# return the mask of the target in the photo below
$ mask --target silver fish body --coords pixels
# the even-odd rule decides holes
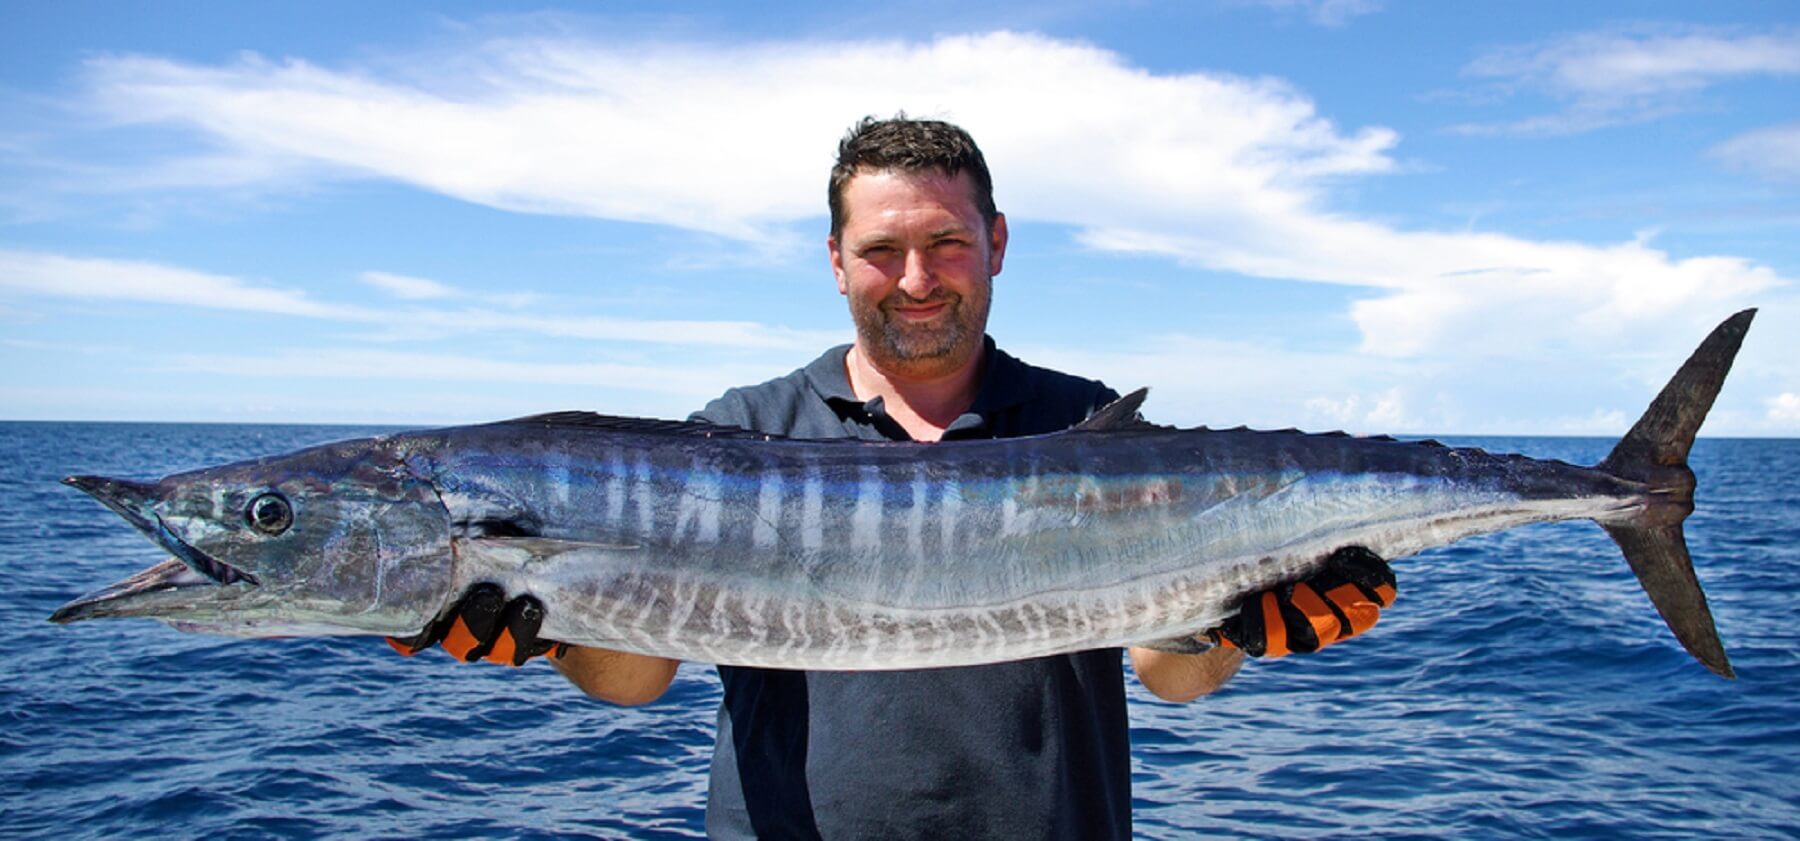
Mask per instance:
[[[1241,431],[1070,432],[1036,438],[935,446],[746,440],[645,440],[633,433],[599,434],[599,458],[511,459],[517,445],[566,446],[568,428],[526,424],[449,432],[431,462],[438,475],[459,487],[445,498],[453,523],[530,512],[533,536],[456,539],[454,592],[482,580],[544,599],[549,638],[697,661],[815,669],[875,669],[965,665],[1191,636],[1218,625],[1245,595],[1302,576],[1339,545],[1361,544],[1393,559],[1474,533],[1558,518],[1627,518],[1655,503],[1645,487],[1584,468],[1419,444]]]
[[[1693,483],[1684,456],[1751,319],[1746,311],[1717,329],[1607,461],[1593,468],[1438,445],[1281,431],[1167,429],[1133,421],[1140,392],[1075,430],[1031,438],[927,444],[787,440],[714,427],[569,413],[352,441],[140,483],[89,477],[71,478],[169,550],[176,558],[62,608],[53,621],[144,615],[194,629],[254,636],[302,633],[414,634],[478,581],[537,596],[546,605],[545,638],[693,661],[804,669],[895,669],[977,664],[1194,637],[1226,620],[1246,596],[1309,574],[1334,548],[1361,544],[1392,560],[1474,534],[1551,520],[1595,519],[1613,534],[1676,635],[1709,669],[1730,671],[1680,537],[1680,521],[1691,510]]]

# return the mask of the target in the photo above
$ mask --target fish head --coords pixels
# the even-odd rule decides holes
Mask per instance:
[[[361,439],[280,456],[171,475],[152,483],[97,476],[73,476],[64,481],[103,502],[172,557],[131,577],[65,605],[50,618],[59,623],[98,618],[148,617],[195,629],[246,636],[273,636],[366,633],[407,634],[422,628],[451,597],[453,571],[449,515],[430,482],[381,439]]]

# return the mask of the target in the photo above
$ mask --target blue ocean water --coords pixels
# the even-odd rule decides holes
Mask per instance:
[[[1370,635],[1311,657],[1252,664],[1221,693],[1186,706],[1162,703],[1131,686],[1136,829],[1143,838],[1233,837],[1800,837],[1800,440],[1703,440],[1692,453],[1702,495],[1686,532],[1739,680],[1720,680],[1689,659],[1663,627],[1612,545],[1591,523],[1546,524],[1487,536],[1397,562],[1402,598]],[[401,659],[376,638],[236,641],[177,632],[151,622],[96,622],[58,628],[43,621],[61,603],[160,559],[157,550],[88,498],[57,483],[71,472],[147,477],[372,432],[348,427],[53,423],[0,423],[0,622],[12,639],[0,661],[0,837],[63,835],[110,837],[172,832],[187,837],[699,837],[718,686],[709,667],[685,666],[663,701],[626,710],[587,701],[541,662],[522,669],[457,665],[437,654]],[[1598,461],[1611,442],[1597,439],[1518,438],[1455,442],[1582,463]]]

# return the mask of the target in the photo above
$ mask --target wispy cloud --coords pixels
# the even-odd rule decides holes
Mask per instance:
[[[227,359],[215,354],[184,354],[169,356],[163,364],[171,371],[234,376],[246,369],[284,372],[284,376],[341,380],[523,384],[625,389],[681,396],[694,406],[732,386],[767,378],[769,368],[760,364],[701,366],[686,364],[651,365],[613,362],[547,362],[540,360],[508,360],[468,354],[415,352],[360,348],[327,347],[323,348],[296,348],[257,355],[236,354]]]
[[[1800,424],[1800,393],[1790,392],[1784,392],[1766,401],[1768,420],[1790,425]]]
[[[299,290],[254,285],[237,278],[145,262],[76,257],[48,253],[0,250],[0,289],[46,297],[133,301],[202,308],[270,313],[314,318],[357,319],[367,317],[358,310],[315,301]]]
[[[379,271],[365,271],[359,277],[363,282],[401,300],[410,301],[434,301],[467,300],[517,309],[531,305],[541,300],[541,296],[531,292],[514,292],[498,294],[486,293],[473,293],[437,280]]]
[[[1784,282],[1772,269],[1732,256],[1675,256],[1643,240],[1609,244],[1545,241],[1477,231],[1410,231],[1332,210],[1332,193],[1343,180],[1392,172],[1398,135],[1380,126],[1341,130],[1300,92],[1280,81],[1201,72],[1150,73],[1107,49],[1035,35],[1003,32],[918,41],[611,44],[558,37],[493,39],[458,52],[400,64],[437,68],[429,79],[253,57],[214,67],[140,56],[98,58],[89,65],[89,102],[122,124],[185,125],[211,144],[220,158],[257,162],[232,172],[389,180],[508,210],[659,223],[757,243],[788,237],[790,222],[819,215],[818,179],[844,126],[865,112],[948,116],[974,131],[994,164],[1001,206],[1016,218],[1068,224],[1093,249],[1163,255],[1196,266],[1256,277],[1347,285],[1368,291],[1352,308],[1367,354],[1391,355],[1536,352],[1570,327],[1608,339],[1713,319],[1748,296]],[[1681,81],[1787,71],[1778,39],[1693,34],[1539,46],[1508,62],[1492,58],[1489,73],[1565,86],[1577,95],[1679,89]],[[600,332],[645,341],[632,324],[534,318],[532,323],[556,336]],[[788,341],[778,330],[750,325],[720,331],[727,342]],[[504,324],[499,316],[438,311],[438,320]],[[676,323],[673,332],[692,336],[699,325]],[[857,102],[853,113],[820,104]]]
[[[1463,70],[1467,76],[1494,81],[1500,93],[1541,92],[1564,104],[1557,111],[1509,121],[1465,124],[1457,129],[1472,133],[1523,134],[1566,134],[1661,117],[1690,108],[1693,95],[1722,82],[1749,77],[1800,75],[1800,31],[1749,33],[1693,27],[1664,27],[1648,30],[1581,33],[1492,51],[1470,62]]]
[[[843,340],[840,332],[802,330],[744,321],[637,319],[575,314],[546,314],[527,311],[498,311],[490,307],[412,306],[400,311],[318,301],[301,291],[261,285],[242,279],[149,262],[70,256],[50,253],[0,250],[0,291],[35,299],[72,299],[141,302],[202,309],[248,311],[381,327],[385,330],[401,330],[415,338],[490,333],[634,343],[735,348],[749,350],[813,348]],[[367,272],[382,277],[388,288],[455,296],[455,290],[437,282]]]
[[[1384,4],[1378,0],[1241,0],[1241,2],[1285,12],[1294,12],[1302,14],[1311,22],[1323,26],[1332,27],[1343,26],[1355,17],[1380,11]]]
[[[1274,339],[1232,339],[1187,335],[1149,335],[1127,347],[1102,349],[1051,345],[1020,345],[1012,348],[1029,362],[1096,376],[1121,390],[1152,385],[1146,416],[1163,423],[1339,430],[1353,433],[1462,434],[1513,434],[1522,430],[1569,435],[1621,435],[1644,410],[1707,330],[1684,328],[1646,337],[1632,349],[1592,347],[1576,352],[1544,352],[1535,357],[1504,359],[1438,357],[1400,360],[1326,350],[1300,350]],[[1787,335],[1800,314],[1783,305],[1763,311],[1707,427],[1708,434],[1793,434],[1800,426],[1800,394],[1793,391],[1792,359],[1796,342]]]
[[[452,297],[455,293],[452,288],[440,282],[428,279],[377,271],[363,272],[360,278],[364,282],[402,300],[428,300]]]
[[[840,331],[805,330],[745,321],[717,321],[619,318],[602,316],[561,316],[530,313],[502,313],[481,309],[419,311],[406,314],[416,327],[451,332],[516,332],[550,337],[657,344],[699,345],[747,349],[815,349],[848,340],[849,326]]]
[[[1266,428],[1296,426],[1313,430],[1341,429],[1352,432],[1433,431],[1457,427],[1444,411],[1416,412],[1409,407],[1417,398],[1409,384],[1424,384],[1443,373],[1446,366],[1436,362],[1378,360],[1356,354],[1300,351],[1267,342],[1184,335],[1148,336],[1128,348],[1106,350],[1052,346],[1022,346],[1015,349],[1026,361],[1059,369],[1081,371],[1122,389],[1153,385],[1145,415],[1159,422],[1226,425],[1244,424]],[[1229,364],[1196,364],[1196,360],[1230,360]],[[1410,386],[1393,386],[1396,379]]]
[[[1374,395],[1352,394],[1339,397],[1321,396],[1308,399],[1304,405],[1312,415],[1330,419],[1336,426],[1350,430],[1414,430],[1420,427],[1420,421],[1408,413],[1404,394],[1400,388],[1394,387]]]
[[[1713,155],[1730,166],[1781,181],[1800,181],[1800,122],[1745,133],[1731,139],[1710,150]]]
[[[98,356],[119,356],[129,352],[129,348],[121,345],[101,344],[60,341],[43,341],[28,339],[0,338],[0,347],[11,348],[60,354],[76,354]]]

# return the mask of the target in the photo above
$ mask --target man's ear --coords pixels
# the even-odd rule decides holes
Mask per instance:
[[[1001,273],[1008,236],[1005,214],[997,213],[989,233],[990,244],[989,271],[990,276],[995,276]]]
[[[843,295],[848,295],[847,278],[842,261],[842,254],[836,236],[828,236],[827,245],[830,265],[837,282],[838,291]]]

